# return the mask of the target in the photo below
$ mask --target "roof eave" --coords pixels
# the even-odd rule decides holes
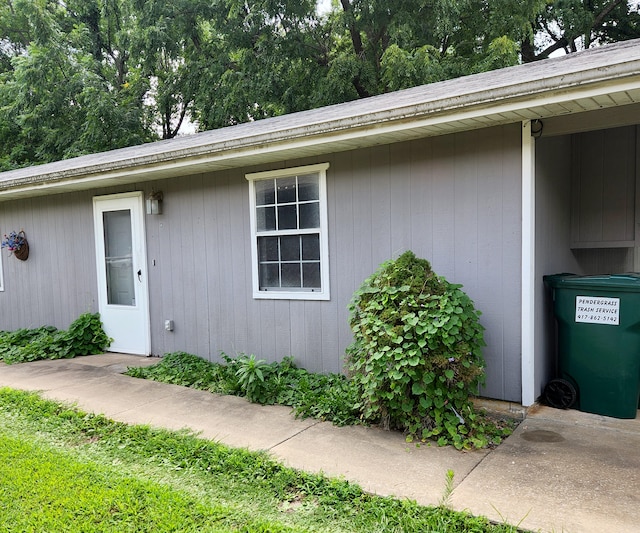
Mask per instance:
[[[165,144],[167,150],[146,154],[143,146],[129,157],[117,158],[118,151],[113,151],[113,158],[94,164],[89,164],[57,171],[54,164],[31,168],[28,174],[11,179],[11,172],[4,174],[9,179],[0,180],[0,201],[16,198],[90,189],[96,187],[126,184],[246,166],[251,166],[283,160],[342,151],[380,144],[520,121],[585,111],[582,101],[606,98],[597,105],[601,107],[640,102],[640,59],[604,67],[590,68],[576,72],[470,91],[466,93],[330,120],[323,120],[217,142],[209,142],[175,150],[170,142]],[[302,119],[304,112],[297,115]]]

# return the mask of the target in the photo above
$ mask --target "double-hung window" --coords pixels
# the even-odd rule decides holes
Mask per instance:
[[[326,173],[329,163],[288,169],[247,174],[245,178],[249,181],[251,218],[253,274],[253,293],[255,298],[329,300],[326,189]]]

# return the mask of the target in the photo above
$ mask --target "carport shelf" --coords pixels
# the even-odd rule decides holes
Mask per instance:
[[[629,240],[627,241],[593,241],[575,242],[571,243],[571,249],[582,249],[589,248],[587,249],[610,248],[632,248],[636,246],[636,242],[633,240]]]

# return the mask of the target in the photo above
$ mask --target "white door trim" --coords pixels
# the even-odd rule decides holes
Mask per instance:
[[[151,353],[148,276],[146,244],[144,200],[142,191],[93,197],[95,244],[99,311],[102,317],[106,333],[115,339],[108,351],[147,355]],[[118,339],[110,331],[105,314],[122,306],[109,305],[107,301],[106,277],[104,272],[105,254],[102,215],[105,211],[124,209],[121,200],[130,200],[127,205],[133,207],[131,211],[133,271],[142,273],[135,280],[135,309],[139,312],[138,316],[140,325],[136,330],[136,339]]]

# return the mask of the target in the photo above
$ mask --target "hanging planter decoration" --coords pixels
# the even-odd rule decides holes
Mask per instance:
[[[13,231],[8,234],[10,235],[5,234],[1,246],[2,248],[6,248],[18,259],[22,261],[28,260],[29,252],[29,247],[24,230],[17,232]]]

